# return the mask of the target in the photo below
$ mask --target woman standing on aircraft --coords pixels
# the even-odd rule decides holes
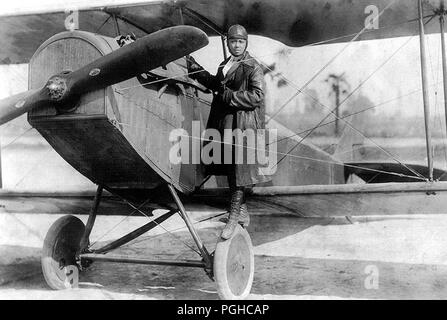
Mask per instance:
[[[198,81],[213,92],[214,96],[206,129],[212,128],[218,130],[224,141],[228,141],[224,137],[227,132],[235,129],[256,131],[265,127],[263,119],[265,86],[263,71],[257,61],[250,56],[247,50],[248,40],[248,35],[244,27],[240,25],[233,25],[228,29],[227,44],[231,56],[219,65],[217,74],[214,76],[205,70],[190,56],[189,61],[189,68],[190,76]],[[229,216],[221,235],[222,239],[230,239],[238,223],[248,227],[249,221],[249,216],[245,200],[246,187],[267,181],[266,177],[259,171],[259,165],[247,162],[246,152],[256,146],[247,146],[247,141],[243,143],[244,154],[243,161],[234,161],[235,149],[234,138],[230,138],[232,142],[232,159],[231,164],[222,164],[224,161],[206,166],[206,174],[211,175],[227,175],[231,196]],[[222,144],[222,156],[225,149]]]

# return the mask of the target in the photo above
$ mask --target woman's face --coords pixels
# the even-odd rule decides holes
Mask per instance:
[[[243,39],[229,39],[228,42],[228,47],[230,52],[233,56],[237,57],[243,54],[245,51],[247,44],[247,40]]]

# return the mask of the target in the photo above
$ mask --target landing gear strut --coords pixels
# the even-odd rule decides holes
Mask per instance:
[[[93,227],[102,194],[102,186],[98,187],[92,208],[86,226],[76,217],[69,215],[58,219],[50,228],[45,239],[42,257],[42,268],[46,282],[52,289],[64,289],[77,286],[78,280],[78,272],[94,261],[112,262],[189,267],[201,267],[211,279],[216,281],[218,294],[221,299],[245,299],[250,292],[253,280],[254,270],[254,257],[252,245],[248,232],[239,225],[229,240],[218,239],[214,253],[210,254],[200,238],[173,185],[169,184],[168,188],[178,208],[172,209],[132,232],[98,249],[88,249],[89,243],[89,237]],[[162,223],[176,213],[179,214],[184,221],[199,251],[201,260],[160,260],[105,254],[133,240]]]

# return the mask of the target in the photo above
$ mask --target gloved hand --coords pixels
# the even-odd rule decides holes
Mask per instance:
[[[186,56],[187,65],[188,73],[193,73],[190,75],[193,79],[194,74],[198,72],[196,71],[201,71],[205,69],[199,64],[196,61],[192,56],[188,55],[189,56]]]
[[[232,95],[233,91],[227,88],[224,88],[221,93],[222,101],[227,104],[230,104],[232,97]]]
[[[215,95],[221,99],[224,103],[229,104],[231,100],[233,91],[231,89],[227,88],[225,84],[221,84],[223,85],[219,86],[218,90],[214,92]]]

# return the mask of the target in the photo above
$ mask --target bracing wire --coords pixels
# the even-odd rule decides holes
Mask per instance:
[[[353,113],[351,113],[341,117],[341,119],[349,118],[355,115],[363,113],[374,109],[378,107],[383,106],[387,104],[408,96],[412,95],[416,93],[418,93],[423,89],[416,89],[407,93],[385,101]],[[314,127],[306,129],[305,129],[299,132],[284,137],[273,142],[272,143],[277,143],[290,138],[301,135],[308,132],[309,131],[314,130]],[[327,125],[334,123],[336,120],[332,120],[321,124],[319,127],[315,128],[316,129],[320,128]],[[268,143],[267,147],[270,143]]]
[[[151,219],[145,212],[141,210],[142,207],[150,201],[150,199],[148,199],[138,206],[136,206],[131,203],[122,197],[118,195],[117,195],[120,199],[132,208],[133,210],[132,212],[117,223],[113,228],[109,230],[88,247],[90,248],[96,243],[103,238],[108,234],[109,234],[127,219],[136,212],[138,212],[147,218],[152,222],[153,222],[158,226],[162,228],[167,233],[177,240],[184,244],[187,247],[200,255],[200,252],[191,246],[180,238],[174,234],[173,235],[172,231],[168,230],[162,225],[161,224],[156,222],[155,219]]]
[[[173,233],[167,229],[161,224],[157,222],[154,220],[150,219],[150,217],[145,213],[141,210],[134,206],[134,205],[123,198],[121,199],[128,204],[130,206],[145,216],[150,220],[160,227],[167,233],[171,236],[178,241],[179,241],[185,245],[187,247],[193,251],[200,255],[200,252],[196,249],[184,241],[178,236]]]
[[[335,57],[324,67],[309,81],[308,81],[307,85],[319,74],[333,61],[334,61],[337,56],[343,52],[346,47],[350,44],[348,43],[344,48],[343,50],[339,52],[339,54]],[[382,151],[386,153],[392,158],[399,163],[405,167],[407,166],[400,161],[396,158],[396,157],[392,155],[387,151],[382,148],[378,145],[376,146],[381,149],[382,149]],[[367,27],[366,27],[360,31],[350,42],[355,41],[361,34],[367,30]],[[392,5],[394,1],[392,1],[392,2],[388,4],[386,8],[385,7],[379,15],[380,16],[387,9]],[[148,82],[150,83],[154,83],[169,80],[167,79],[159,79],[154,81]],[[364,82],[358,86],[354,91],[358,89]],[[413,172],[417,175],[422,177],[419,173],[415,172]],[[126,88],[121,88],[121,90],[129,89],[130,87]],[[278,113],[276,113],[268,120],[270,120]],[[357,131],[364,136],[360,131],[353,128],[353,129]],[[282,161],[285,158],[283,157],[278,163]],[[320,124],[328,117],[326,116],[327,117],[323,119]],[[407,167],[408,170],[412,171],[412,169]],[[349,98],[349,96],[343,101],[343,102]],[[300,90],[297,91],[300,92]]]
[[[433,61],[430,48],[430,43],[429,39],[426,40],[427,48],[431,71],[431,75],[434,82],[439,80],[439,75],[439,45],[437,50],[438,54],[437,61],[438,65],[436,75],[436,80],[435,77],[435,73],[433,65]],[[434,124],[435,127],[436,125],[436,120],[439,119],[438,100],[438,94],[439,86],[438,84],[435,88],[435,103],[434,110],[435,108],[434,116],[433,114],[434,119],[429,119],[430,122]],[[433,155],[434,158],[435,154],[435,146],[433,143],[431,151]]]
[[[126,90],[146,85],[149,85],[157,83],[183,77],[186,75],[190,75],[202,72],[202,70],[191,72],[186,74],[184,73],[161,79],[144,83],[138,85],[120,88],[122,90]],[[329,43],[345,38],[349,37],[354,36],[356,40],[359,37],[355,37],[358,34],[350,34],[325,40],[317,42],[307,44],[299,47],[299,49]],[[405,24],[412,23],[418,20],[413,19],[395,24],[380,27],[379,30],[386,29],[394,27]],[[239,61],[244,62],[249,60],[258,59],[271,56],[277,53],[271,53],[273,54],[258,55],[254,57],[247,59]],[[362,33],[371,32],[377,32],[377,30],[371,30],[365,29]],[[392,4],[391,2],[387,7],[391,6]],[[213,31],[217,32],[216,30],[212,29]]]
[[[344,116],[343,118],[347,118],[355,114],[362,113],[360,112],[365,112],[372,109],[386,104],[399,99],[402,97],[408,96],[416,93],[421,91],[421,89],[416,89],[392,99],[382,102],[376,105],[357,112],[349,115]],[[148,130],[148,128],[138,127],[134,126],[124,123],[121,122],[120,125],[126,126],[131,128],[136,129]],[[424,177],[420,176],[418,177],[422,180],[426,180]],[[366,170],[370,170],[372,169],[359,167],[360,168]],[[407,176],[410,177],[415,178],[415,176]],[[324,123],[326,124],[322,124],[322,125],[326,125],[329,123]],[[283,140],[283,139],[276,141],[278,142]],[[408,168],[407,168],[410,172],[412,170]],[[145,110],[147,109],[145,108],[141,108]],[[437,84],[431,84],[433,85],[431,86],[435,85]],[[171,126],[173,125],[169,123]],[[161,120],[165,121],[164,119]],[[313,129],[308,129],[311,130]],[[293,136],[296,134],[292,135]]]
[[[313,76],[300,88],[294,88],[298,91],[290,98],[272,115],[270,119],[274,119],[291,101],[305,90],[308,86],[311,83],[325,70],[355,41],[367,30],[368,30],[368,26],[366,26],[356,34],[337,54],[333,57]],[[395,0],[393,0],[374,18],[373,22],[380,18],[381,15],[393,4],[394,4]]]
[[[378,170],[365,167],[350,165],[341,162],[325,160],[307,157],[289,154],[284,153],[280,152],[272,152],[278,155],[286,155],[292,158],[294,158],[312,161],[326,163],[335,165],[344,166],[365,170],[377,172],[384,173],[401,177],[404,177],[421,180],[422,181],[426,181],[426,178],[418,176],[413,176],[397,173],[385,171]],[[226,142],[218,142],[224,145],[229,145],[243,148],[248,149],[257,150],[261,152],[266,152],[268,150],[245,146],[243,145]],[[215,140],[207,139],[202,138],[188,135],[179,135],[179,136],[187,138],[197,139],[203,141],[216,142]],[[136,129],[143,130],[148,130],[148,128],[134,126],[123,122],[118,122],[118,124]],[[412,170],[406,168],[410,171]]]
[[[435,117],[437,118],[442,137],[443,137],[443,143],[442,148],[444,152],[444,159],[446,162],[446,166],[447,164],[447,134],[445,130],[443,130],[443,122],[441,119],[441,112],[439,109],[438,98],[438,87],[436,88],[435,99]],[[440,70],[442,70],[443,66],[439,66],[442,64],[442,57],[440,53],[441,51],[439,47],[441,46],[440,41],[438,43],[438,48],[437,53],[438,51],[437,64],[438,62],[437,68],[436,77],[439,82],[440,73]],[[435,180],[440,180],[445,176],[446,172],[444,172]],[[430,59],[432,71],[432,74],[434,77],[433,64],[431,60],[431,55]],[[443,101],[445,105],[445,100],[443,100]],[[447,110],[443,111],[447,113]],[[444,35],[440,35],[443,36],[444,38]],[[446,80],[445,78],[444,81]],[[434,153],[435,149],[433,152]],[[430,54],[430,50],[429,53]]]
[[[396,161],[405,167],[409,170],[411,171],[414,169],[409,168],[395,157],[395,156],[392,155],[387,151],[376,144],[377,147],[387,154]],[[159,82],[165,81],[168,79],[160,79],[146,83],[147,84],[151,84]],[[330,113],[316,126],[318,127],[322,124],[331,113]],[[354,128],[349,124],[350,128],[351,127],[366,138],[371,139],[365,136],[358,130]],[[127,87],[125,88],[119,88],[122,90],[130,89],[132,87]],[[356,91],[365,81],[357,87],[354,91]],[[414,172],[418,176],[422,177],[423,176],[418,173]],[[326,108],[325,106],[318,101],[315,101],[318,103],[322,105]],[[138,87],[142,85],[136,85],[138,86],[132,86],[134,87]],[[312,99],[316,100],[316,99],[309,95]],[[123,94],[116,90],[114,90],[118,93]],[[388,59],[382,66],[387,62],[390,60]],[[284,157],[278,162],[278,163],[282,161]],[[176,77],[184,76],[185,75],[180,75]],[[379,70],[377,69],[373,74],[377,71]],[[284,79],[289,82],[288,79]],[[347,100],[346,98],[343,102]],[[200,71],[195,71],[198,72],[202,72]],[[372,75],[367,79],[368,80]],[[304,140],[305,136],[304,138],[301,140]],[[398,51],[394,52],[397,53],[397,52]],[[305,93],[306,94],[308,95],[309,94]],[[343,118],[340,119],[343,120]],[[175,77],[170,77],[173,78]],[[333,110],[332,113],[333,115]]]
[[[97,29],[95,33],[99,33],[99,32],[103,27],[110,19],[112,16],[113,15],[109,15],[105,20]]]
[[[381,147],[377,144],[371,139],[367,137],[361,132],[352,126],[350,123],[343,120],[349,127],[357,132],[367,139],[372,141],[375,145],[389,156],[409,170],[418,176],[423,177],[423,176],[416,171],[410,168],[400,161],[393,155],[388,152],[388,151]],[[323,107],[328,108],[325,106],[316,99],[309,94],[299,89],[298,88],[298,93],[304,93]],[[302,138],[289,152],[293,151],[304,139],[310,135],[309,131],[304,138]],[[321,124],[330,114],[334,114],[337,117],[332,110],[317,126]],[[430,22],[432,19],[434,15],[433,15],[429,17],[431,18],[426,22],[426,24]],[[287,79],[283,77],[284,80],[290,84],[292,82]],[[277,164],[279,164],[285,157],[284,155],[278,162]],[[390,58],[400,50],[403,46],[401,46]],[[297,85],[294,85],[295,89],[297,89]],[[290,98],[286,103],[286,104],[290,102]],[[356,88],[356,90],[362,85],[361,83],[360,86]],[[403,44],[404,45],[409,42],[407,42]],[[383,65],[379,67],[380,69]],[[389,59],[385,62],[389,61]],[[345,100],[343,102],[347,100],[345,98]],[[281,109],[284,105],[280,108]],[[268,65],[267,68],[269,68]],[[270,120],[272,119],[271,117]]]
[[[16,137],[10,142],[4,146],[1,147],[2,151],[3,150],[7,148],[13,144],[28,133],[29,132],[35,128],[31,127],[29,128],[25,131]]]
[[[155,234],[157,235],[153,235],[144,237],[140,237],[138,240],[136,239],[122,246],[122,247],[134,245],[141,242],[145,241],[152,240],[163,235],[164,234]],[[228,213],[226,212],[222,212],[224,213],[217,213],[219,214],[209,216],[194,222],[193,225],[197,225],[204,222],[220,217]],[[187,226],[182,226],[174,229],[168,230],[171,232],[178,232],[178,231],[187,229]]]
[[[320,105],[326,109],[330,110],[330,113],[324,118],[320,122],[317,126],[324,122],[324,121],[330,114],[334,114],[336,118],[344,122],[352,129],[368,140],[372,142],[378,148],[387,154],[392,159],[397,162],[416,175],[422,178],[423,176],[419,173],[413,169],[409,167],[403,163],[388,151],[383,148],[370,138],[366,136],[359,130],[354,127],[348,122],[343,119],[341,119],[335,115],[334,111],[335,109],[332,110],[319,101],[308,93],[304,92],[304,93]],[[292,152],[297,147],[314,131],[312,130],[305,135],[294,147],[290,149],[288,153]],[[403,46],[409,42],[409,39],[400,47],[393,54],[385,63],[389,61]],[[286,155],[278,161],[276,165],[285,159]],[[289,79],[284,78],[284,80],[294,85],[293,83],[288,80]],[[374,70],[373,74],[378,71],[379,70]],[[383,64],[378,68],[380,68],[385,64]],[[356,90],[359,88],[357,86]],[[367,80],[372,76],[371,75]],[[347,100],[345,99],[343,102]]]
[[[47,150],[44,155],[41,156],[23,176],[15,185],[14,187],[16,187],[21,183],[22,183],[25,178],[32,172],[34,171],[34,170],[37,166],[38,165],[43,162],[43,161],[49,154],[52,150],[51,148]]]
[[[410,37],[407,41],[402,44],[395,52],[378,67],[364,80],[352,91],[349,93],[347,97],[340,102],[340,106],[344,104],[348,99],[370,79],[371,79],[374,74],[376,73],[387,63],[407,44],[408,44],[412,37]],[[300,133],[296,133],[295,135],[289,136],[290,137],[296,136],[304,132],[312,131],[309,133],[312,133],[315,129],[319,128],[324,121],[331,115],[334,115],[335,108],[334,108],[313,128],[304,131]],[[315,101],[319,103],[319,101],[314,97],[307,93],[304,93],[308,96]],[[342,120],[344,118],[340,116],[338,120]],[[331,121],[330,123],[331,123],[335,121]],[[283,140],[282,138],[280,141]],[[308,136],[307,134],[306,137]]]
[[[350,42],[351,42],[357,39],[362,33],[366,31],[367,27],[366,27],[358,33],[356,35]],[[387,9],[392,5],[394,1],[393,1],[389,3],[386,8],[384,8],[377,18]],[[167,79],[160,79],[162,80],[158,80],[151,82],[149,83],[152,83],[159,82],[169,80]],[[404,166],[405,168],[405,164],[402,163],[392,155],[388,154],[392,157],[398,162]],[[414,173],[422,178],[423,177],[419,174],[415,172]],[[127,88],[122,88],[122,90],[129,89]],[[388,153],[387,151],[383,149],[384,152]],[[322,69],[318,72],[321,73]],[[382,149],[381,147],[377,145],[377,147],[381,148]],[[411,168],[406,168],[409,169],[411,172]],[[336,59],[332,59],[331,61],[335,60]],[[185,75],[181,75],[179,76],[183,76]],[[329,65],[330,63],[326,64]],[[361,132],[358,133],[362,134]],[[410,19],[409,23],[411,21]],[[324,66],[323,70],[325,68]],[[281,158],[280,162],[282,160]],[[346,45],[345,48],[347,47]]]
[[[112,232],[114,230],[126,220],[132,216],[137,210],[134,209],[131,213],[127,215],[121,220],[116,224],[109,230],[97,238],[94,242],[89,245],[89,248],[93,247],[93,246],[106,236]],[[139,208],[143,207],[145,205],[149,202],[149,199],[139,205]]]

